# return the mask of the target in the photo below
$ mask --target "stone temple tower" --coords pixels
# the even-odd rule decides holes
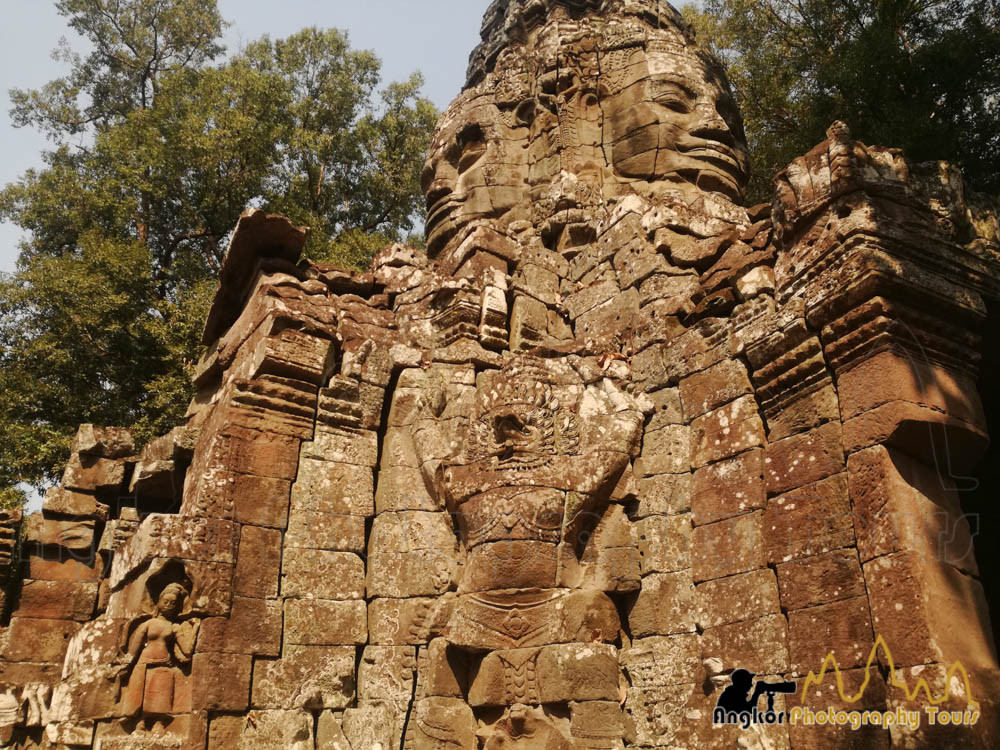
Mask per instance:
[[[254,210],[242,216],[226,256],[186,423],[137,453],[129,430],[82,426],[62,483],[26,523],[21,545],[0,562],[7,589],[0,657],[0,747],[94,749],[499,750],[991,748],[1000,740],[1000,671],[971,528],[958,489],[990,445],[980,390],[982,333],[1000,296],[997,214],[964,192],[960,175],[945,164],[911,164],[900,151],[858,143],[843,124],[775,178],[774,201],[748,209],[742,201],[750,167],[741,118],[721,67],[700,49],[678,12],[661,0],[496,0],[488,10],[465,88],[441,119],[423,175],[428,211],[426,248],[386,247],[363,275],[303,259],[306,229]],[[734,695],[748,706],[760,695],[742,670],[788,688],[768,697],[780,722],[725,723],[714,712]],[[830,711],[923,716],[923,722],[853,727],[805,719]],[[927,708],[956,711],[976,724],[930,723]],[[4,529],[15,539],[21,522],[11,515]]]

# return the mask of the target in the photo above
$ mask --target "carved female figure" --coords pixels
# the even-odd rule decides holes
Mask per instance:
[[[185,677],[179,666],[191,662],[200,624],[196,621],[178,622],[188,592],[180,583],[170,583],[161,591],[156,604],[156,615],[139,625],[128,639],[127,654],[131,671],[122,696],[122,713],[127,716],[163,717],[177,713],[178,684]]]

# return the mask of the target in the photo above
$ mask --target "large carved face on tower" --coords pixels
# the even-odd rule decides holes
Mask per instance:
[[[474,55],[469,86],[443,117],[424,171],[429,255],[436,258],[450,243],[461,242],[468,228],[485,222],[501,229],[530,227],[544,238],[559,236],[564,228],[596,224],[611,201],[634,192],[658,201],[671,192],[688,204],[699,194],[727,204],[741,201],[750,170],[743,125],[729,86],[718,63],[697,47],[680,17],[672,9],[654,23],[639,13],[606,25],[599,15],[573,14],[556,4],[547,14],[514,13],[501,39],[488,38]],[[592,241],[586,235],[575,245]]]
[[[646,49],[638,48],[611,53],[610,58],[620,77],[616,89],[603,102],[609,125],[611,159],[618,176],[651,182],[666,181],[683,191],[694,190],[721,194],[736,202],[741,199],[749,174],[749,162],[742,122],[727,82],[715,62],[691,47],[649,44]]]

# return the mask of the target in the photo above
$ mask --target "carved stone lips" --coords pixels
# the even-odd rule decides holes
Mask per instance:
[[[742,174],[744,170],[742,163],[738,156],[736,151],[722,143],[705,141],[690,145],[678,144],[676,149],[687,157],[709,162],[736,175]]]

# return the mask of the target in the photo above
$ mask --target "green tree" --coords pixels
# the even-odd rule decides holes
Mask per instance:
[[[948,159],[962,167],[970,184],[983,191],[1000,191],[1000,8],[994,0],[705,0],[703,13],[690,5],[684,10],[703,42],[726,63],[742,107],[756,167],[750,196],[761,201],[770,197],[770,178],[793,158],[823,140],[826,128],[837,118],[848,123],[858,140],[902,148],[915,160]]]
[[[230,231],[248,205],[281,212],[314,228],[307,251],[311,258],[357,267],[366,266],[377,247],[408,236],[422,210],[418,175],[437,115],[432,105],[420,96],[421,77],[380,88],[380,63],[372,53],[352,50],[345,33],[308,28],[286,40],[260,39],[225,60],[219,38],[225,25],[213,0],[60,0],[56,6],[94,51],[83,58],[61,49],[70,73],[37,91],[11,91],[15,123],[42,129],[55,145],[43,155],[44,164],[0,192],[0,216],[25,230],[16,273],[0,277],[0,486],[4,501],[15,501],[19,481],[42,486],[56,477],[78,423],[135,425],[143,439],[166,431],[182,417],[191,395],[189,375],[200,349],[200,334]]]

